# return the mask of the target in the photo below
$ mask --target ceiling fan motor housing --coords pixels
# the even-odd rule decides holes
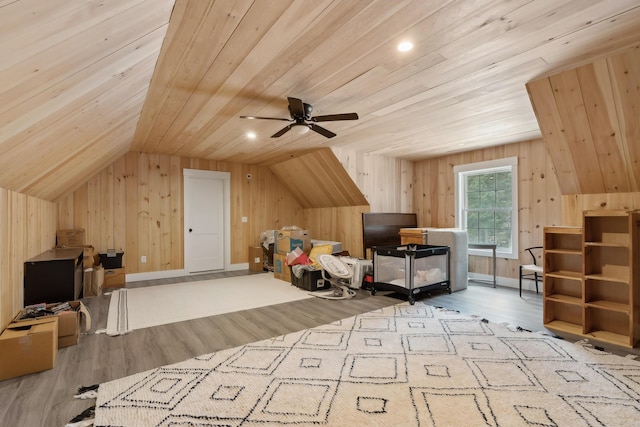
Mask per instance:
[[[309,120],[311,116],[313,109],[312,105],[311,105],[307,103],[303,103],[304,112],[304,116],[300,116],[295,114],[292,110],[291,105],[288,106],[288,109],[292,118],[297,121],[304,120]]]

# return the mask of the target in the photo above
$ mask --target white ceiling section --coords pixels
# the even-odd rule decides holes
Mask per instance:
[[[131,0],[0,0],[0,186],[55,201],[128,151],[133,150],[248,163],[271,163],[294,151],[331,147],[409,159],[421,159],[457,152],[541,137],[525,86],[528,81],[640,43],[640,0],[423,0],[415,1],[313,0]],[[332,140],[314,132],[301,135],[290,132],[276,139],[270,137],[287,123],[268,120],[242,120],[240,114],[288,118],[287,96],[300,98],[314,107],[313,115],[358,112],[359,121],[323,122],[322,126],[338,134]],[[395,49],[402,40],[412,40],[415,49],[403,53]],[[247,139],[248,130],[257,133],[257,139]]]

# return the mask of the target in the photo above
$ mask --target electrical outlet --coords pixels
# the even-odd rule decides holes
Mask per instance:
[[[241,219],[243,223],[247,223],[248,222],[248,218],[245,216],[244,215]]]
[[[141,263],[146,263],[147,261],[147,257],[143,255],[142,257],[141,255]]]

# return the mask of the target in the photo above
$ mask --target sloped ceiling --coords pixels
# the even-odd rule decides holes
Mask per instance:
[[[67,0],[20,0],[0,2],[0,186],[48,200],[54,200],[84,183],[94,174],[130,150],[133,138],[171,15],[174,0],[111,0],[107,1]]]
[[[249,163],[274,164],[290,157],[296,151],[332,147],[409,159],[418,159],[541,137],[524,83],[554,71],[565,70],[628,47],[640,40],[640,7],[637,0],[397,0],[214,0],[25,0],[0,0],[0,186],[49,200],[58,200],[129,150]],[[339,135],[331,140],[313,132],[298,136],[290,132],[278,139],[270,138],[285,122],[238,119],[241,114],[288,118],[286,96],[298,97],[313,105],[315,114],[358,112],[361,120],[350,122],[329,122],[322,124]],[[415,49],[403,54],[395,50],[398,41],[412,39]],[[250,129],[258,135],[254,141],[245,137]]]
[[[271,165],[270,168],[281,182],[285,183],[290,192],[303,208],[319,208],[369,205],[368,201],[343,167],[331,149],[324,148],[304,154],[292,159]]]
[[[620,53],[602,58],[580,67],[530,82],[527,86],[549,152],[555,167],[561,191],[563,195],[640,192],[640,44]]]

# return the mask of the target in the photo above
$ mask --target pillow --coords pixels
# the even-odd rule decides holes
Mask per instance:
[[[329,244],[319,245],[313,246],[310,252],[309,257],[311,261],[313,266],[320,269],[321,267],[317,260],[317,256],[321,254],[332,254],[333,246]]]

